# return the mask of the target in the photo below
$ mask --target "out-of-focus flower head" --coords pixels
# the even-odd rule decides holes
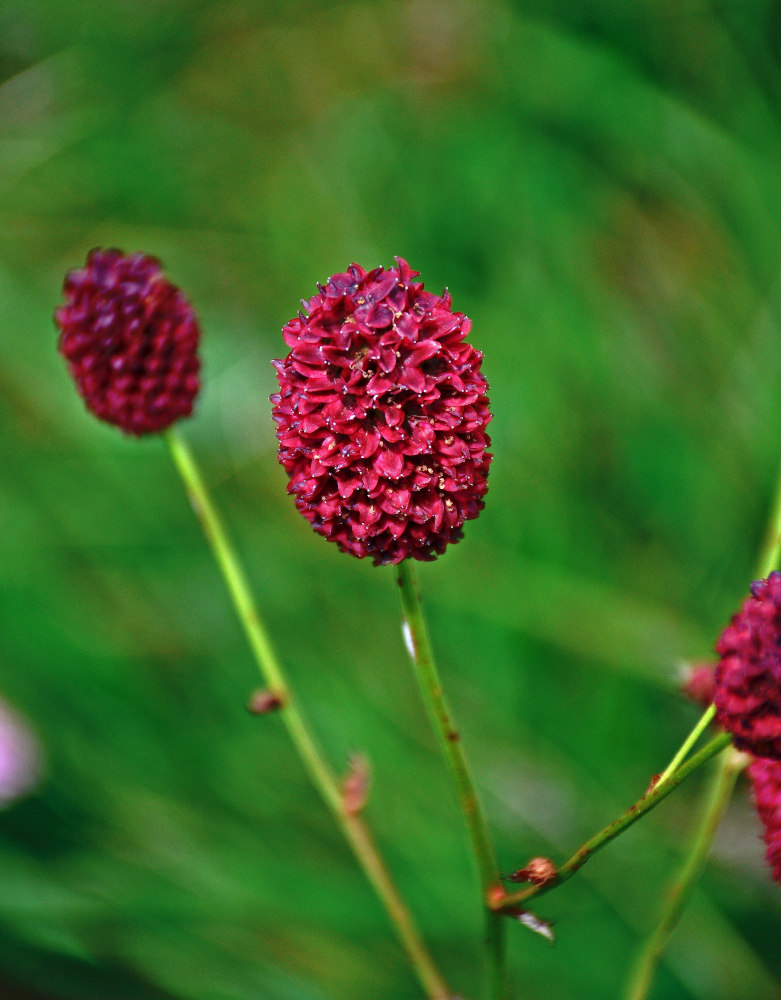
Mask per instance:
[[[747,772],[751,782],[754,800],[761,820],[765,827],[763,838],[767,846],[766,859],[772,870],[774,879],[781,884],[781,761],[757,758],[749,764]]]
[[[21,797],[33,788],[41,772],[41,755],[38,742],[24,721],[0,699],[0,808]]]
[[[366,271],[356,264],[330,278],[282,330],[290,353],[275,364],[280,391],[271,397],[279,442],[279,460],[287,472],[297,508],[317,532],[357,557],[371,556],[376,565],[397,563],[405,558],[432,559],[461,537],[464,522],[477,516],[484,505],[490,461],[487,427],[490,417],[486,380],[481,373],[482,354],[465,341],[472,322],[452,308],[451,295],[427,293],[405,260],[396,257],[397,266]]]
[[[55,321],[60,330],[59,348],[87,406],[96,416],[137,437],[164,430],[179,418],[190,415],[199,388],[198,323],[194,312],[181,291],[164,277],[158,260],[141,253],[126,255],[115,249],[92,249],[84,268],[70,272],[64,281],[65,304],[55,310]]]
[[[766,579],[751,584],[751,595],[721,634],[716,646],[720,659],[714,673],[714,697],[717,721],[732,734],[735,746],[758,757],[781,759],[781,573],[774,572]]]
[[[715,663],[709,662],[707,663],[694,663],[685,665],[682,670],[681,683],[681,691],[691,700],[705,707],[709,706],[713,702],[714,688],[714,675]]]

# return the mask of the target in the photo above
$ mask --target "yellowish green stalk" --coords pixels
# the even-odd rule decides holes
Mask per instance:
[[[705,711],[689,735],[676,753],[668,766],[658,779],[660,783],[665,782],[677,769],[686,758],[701,736],[715,715],[715,706],[711,704]]]
[[[504,1000],[507,994],[503,920],[488,904],[489,900],[503,894],[496,857],[481,804],[477,794],[460,738],[447,702],[436,665],[423,611],[417,579],[412,560],[406,559],[398,565],[398,579],[402,613],[402,624],[407,651],[425,704],[443,756],[452,778],[467,830],[480,881],[486,916],[486,945],[488,957],[489,996],[494,1000]]]
[[[738,775],[745,765],[746,757],[734,750],[724,755],[715,771],[712,784],[699,826],[693,836],[685,861],[671,883],[658,921],[653,931],[645,941],[638,957],[625,994],[625,1000],[646,1000],[652,984],[657,965],[688,900],[691,889],[701,875],[706,864],[712,841],[729,803]]]
[[[696,882],[700,876],[718,826],[729,803],[738,775],[745,764],[745,757],[736,752],[722,756],[715,776],[712,792],[705,804],[700,822],[682,866],[668,891],[665,903],[656,925],[643,943],[627,989],[627,1000],[643,1000],[647,996],[664,949]],[[781,473],[780,469],[766,532],[757,562],[756,579],[766,578],[778,565],[781,552]],[[700,722],[707,724],[707,711]],[[710,714],[715,714],[715,709],[711,705]]]
[[[428,951],[406,905],[400,896],[363,817],[346,808],[339,780],[332,772],[292,693],[284,671],[273,649],[253,597],[246,575],[209,494],[189,447],[176,430],[169,430],[165,436],[174,463],[183,481],[185,489],[220,569],[261,674],[271,691],[279,700],[281,718],[311,780],[327,805],[370,883],[384,906],[417,977],[429,1000],[451,1000],[452,995]]]

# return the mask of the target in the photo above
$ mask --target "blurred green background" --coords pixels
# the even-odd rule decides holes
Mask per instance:
[[[664,765],[700,713],[677,694],[679,663],[709,657],[715,637],[749,587],[781,456],[781,4],[767,0],[511,0],[335,3],[164,0],[0,1],[0,485],[0,695],[26,717],[43,746],[47,768],[36,793],[0,813],[0,997],[17,1000],[404,1000],[421,995],[381,911],[293,754],[279,719],[250,717],[243,707],[258,678],[216,571],[161,441],[129,439],[87,416],[56,353],[52,318],[64,276],[95,244],[158,254],[201,314],[205,382],[195,418],[183,426],[244,554],[273,637],[337,771],[356,749],[370,757],[375,779],[367,816],[453,990],[474,1000],[479,992],[480,915],[461,823],[404,658],[392,572],[350,559],[312,534],[286,494],[266,398],[275,389],[270,359],[285,353],[279,330],[320,281],[355,260],[369,268],[403,254],[434,292],[449,285],[456,308],[470,314],[492,392],[494,460],[486,509],[461,544],[419,571],[441,668],[507,872],[544,853],[559,861],[630,803]],[[514,995],[532,1000],[600,1000],[617,996],[691,830],[705,786],[699,776],[535,909],[556,923],[555,947],[518,926],[508,927]],[[652,995],[667,1000],[781,999],[781,888],[770,880],[747,787],[740,785],[705,876],[674,938]]]

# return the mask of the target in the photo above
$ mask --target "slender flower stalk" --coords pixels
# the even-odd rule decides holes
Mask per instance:
[[[387,870],[360,813],[365,798],[360,765],[354,763],[350,782],[338,783],[290,692],[285,674],[271,646],[243,570],[188,447],[170,426],[182,417],[190,415],[199,388],[198,319],[181,291],[164,277],[158,260],[142,253],[127,255],[119,250],[92,250],[84,268],[68,273],[64,286],[66,302],[55,311],[55,322],[60,331],[59,348],[86,406],[99,418],[139,438],[164,431],[169,450],[222,573],[256,661],[270,690],[255,693],[248,707],[255,713],[278,710],[311,780],[326,803],[385,908],[429,1000],[450,1000],[450,994]]]
[[[731,798],[738,775],[745,764],[745,758],[735,752],[721,757],[715,776],[711,794],[705,804],[699,826],[694,836],[686,859],[668,891],[665,903],[656,926],[642,945],[628,988],[627,1000],[642,1000],[650,989],[655,972],[671,933],[701,873],[717,829]],[[764,540],[757,562],[756,574],[758,579],[766,579],[778,564],[781,556],[781,467],[775,487],[775,492]],[[715,706],[711,706],[699,722],[704,723],[715,715]]]
[[[466,824],[486,906],[486,941],[488,953],[491,996],[497,1000],[506,996],[507,987],[504,960],[504,924],[487,902],[504,894],[494,850],[483,811],[474,785],[460,738],[442,688],[423,612],[415,570],[409,559],[398,564],[398,579],[402,611],[402,626],[407,649],[430,719],[455,786],[462,813]]]
[[[260,672],[273,695],[283,721],[310,778],[330,810],[365,874],[385,908],[418,978],[429,1000],[451,1000],[452,995],[429,954],[410,913],[402,899],[379,853],[369,829],[360,814],[347,804],[339,782],[331,770],[292,694],[284,671],[275,654],[256,606],[243,568],[209,495],[196,463],[185,441],[172,429],[165,436],[172,458],[221,571]]]
[[[659,778],[659,783],[666,782],[686,758],[710,723],[715,713],[715,707],[711,704],[705,711],[697,723],[676,753],[668,766]]]
[[[398,564],[405,635],[410,655],[464,813],[485,899],[503,891],[488,830],[438,678],[410,560],[431,560],[462,538],[462,526],[482,511],[491,457],[486,428],[491,419],[486,381],[481,372],[482,354],[466,341],[472,322],[453,309],[450,294],[432,295],[403,258],[396,257],[396,267],[367,270],[355,264],[318,287],[318,294],[302,301],[304,309],[284,326],[283,337],[290,350],[286,358],[274,361],[280,391],[271,395],[281,460],[297,508],[319,534],[357,558],[371,557],[376,565]],[[487,934],[492,974],[492,998],[506,997],[502,924],[487,908]]]
[[[596,853],[655,807],[687,778],[730,744],[732,738],[726,733],[720,733],[683,764],[664,782],[658,782],[618,818],[581,846],[558,870],[555,877],[517,892],[507,894],[495,901],[494,908],[501,911],[512,911],[531,898],[551,890],[569,879]]]
[[[669,888],[660,917],[653,931],[646,940],[639,955],[625,995],[625,1000],[646,1000],[653,981],[653,977],[658,963],[688,900],[691,888],[700,877],[705,866],[714,836],[728,806],[738,777],[747,762],[745,755],[733,750],[724,755],[714,774],[703,815],[693,837],[685,860]]]

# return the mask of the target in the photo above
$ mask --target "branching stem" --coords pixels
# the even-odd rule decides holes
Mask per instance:
[[[745,757],[736,751],[722,757],[715,775],[712,791],[704,807],[700,822],[681,868],[669,889],[656,926],[644,941],[627,989],[627,1000],[645,1000],[651,987],[656,969],[668,940],[701,873],[716,831],[729,803],[738,775],[745,764]],[[778,475],[768,524],[756,567],[756,579],[764,579],[777,567],[781,553],[781,469]],[[681,759],[693,744],[687,741],[676,756],[676,760]],[[698,725],[707,725],[707,711]],[[716,713],[711,705],[710,718]]]
[[[689,759],[665,781],[659,781],[619,817],[580,847],[559,869],[555,877],[547,882],[505,895],[494,903],[495,909],[502,911],[513,911],[533,897],[552,890],[570,878],[596,853],[656,806],[693,773],[730,744],[731,736],[727,733],[720,733]]]

